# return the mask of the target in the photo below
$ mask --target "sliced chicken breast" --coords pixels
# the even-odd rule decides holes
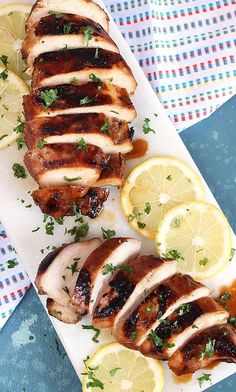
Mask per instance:
[[[125,161],[124,156],[120,154],[115,154],[117,155],[110,155],[110,158],[108,163],[106,167],[104,167],[99,178],[94,185],[94,186],[99,187],[97,186],[102,186],[102,187],[111,185],[112,186],[122,187],[125,177]]]
[[[80,210],[81,214],[89,217],[93,219],[97,217],[101,213],[104,204],[107,199],[109,194],[109,190],[105,188],[91,188],[83,186],[76,187],[74,186],[69,186],[65,187],[59,187],[55,188],[39,189],[32,192],[32,196],[34,201],[40,208],[43,213],[54,217],[55,218],[59,218],[70,215],[74,215],[76,211]]]
[[[74,291],[76,281],[81,268],[88,255],[102,243],[99,239],[86,240],[86,241],[73,243],[61,247],[51,252],[44,258],[39,267],[36,278],[35,283],[39,291],[39,294],[46,294],[56,302],[63,306],[67,306]]]
[[[75,144],[53,144],[44,146],[42,149],[37,148],[37,149],[27,151],[24,158],[25,164],[33,178],[35,179],[42,188],[48,188],[61,186],[80,185],[90,186],[95,185],[101,174],[103,169],[109,166],[111,155],[104,154],[100,148],[90,145],[88,145],[86,149],[78,149]],[[118,161],[118,166],[120,160],[119,156],[113,160]],[[113,170],[118,170],[116,166]]]
[[[205,297],[192,302],[184,304],[181,306],[166,319],[162,320],[161,324],[152,332],[139,348],[142,353],[147,356],[153,357],[157,359],[167,359],[183,345],[195,335],[204,330],[217,324],[219,325],[226,323],[229,316],[228,312],[221,306],[217,304],[214,300],[209,297]]]
[[[47,298],[47,302],[46,304],[48,311],[49,315],[50,315],[55,318],[56,318],[64,323],[71,324],[75,324],[81,320],[81,316],[77,311],[76,307],[70,304],[65,306],[59,304],[54,301],[50,298]]]
[[[114,323],[114,329],[117,335],[118,326],[121,320],[126,319],[142,301],[145,295],[148,295],[156,285],[176,273],[176,260],[171,260],[158,258],[154,256],[142,256],[128,264],[128,269],[119,271],[109,283],[109,285],[94,310],[92,316],[92,322],[96,327],[103,328],[112,327]]]
[[[129,346],[140,346],[146,339],[153,329],[154,331],[160,324],[166,318],[181,305],[209,295],[209,291],[208,288],[197,282],[187,275],[176,274],[165,281],[155,288],[143,301],[138,307],[134,308],[132,312],[127,315],[129,317],[122,317],[122,314],[119,314],[114,325],[114,335],[118,341]],[[135,334],[135,341],[133,337]]]
[[[77,49],[71,49],[64,51],[54,51],[40,55],[34,62],[34,69],[32,77],[32,86],[34,89],[40,87],[72,83],[75,84],[81,84],[89,82],[94,79],[100,78],[100,86],[102,89],[102,82],[112,83],[113,84],[126,89],[129,95],[133,94],[137,85],[137,84],[130,69],[120,54],[112,52],[107,50],[99,49],[98,58],[96,58],[96,49],[92,48],[82,48]]]
[[[100,83],[91,82],[90,83],[79,85],[68,84],[56,86],[51,86],[35,90],[32,94],[24,96],[24,109],[27,121],[37,117],[49,117],[58,115],[69,114],[102,113],[108,116],[115,116],[119,119],[129,122],[133,121],[136,116],[136,112],[126,90],[112,84],[103,83],[102,89],[99,89]]]
[[[26,30],[30,30],[34,28],[40,20],[42,18],[53,13],[57,13],[57,17],[59,18],[60,14],[67,13],[78,15],[89,18],[92,17],[95,22],[100,24],[108,32],[108,17],[104,10],[97,4],[90,0],[71,0],[67,1],[63,0],[37,0],[33,7],[26,23]]]
[[[114,154],[120,153],[124,154],[132,150],[132,140],[134,132],[133,128],[129,129],[128,124],[114,117],[107,117],[102,113],[91,113],[87,114],[67,115],[51,117],[38,117],[26,123],[25,126],[24,135],[25,141],[29,149],[36,148],[39,141],[44,140],[47,144],[60,143],[79,143],[83,139],[85,143],[92,144],[101,148],[105,153]]]
[[[119,53],[119,50],[116,45],[105,30],[97,23],[93,20],[76,15],[68,14],[61,14],[61,18],[56,18],[52,15],[49,15],[41,19],[35,28],[29,30],[25,39],[22,45],[22,55],[26,60],[29,68],[27,72],[30,73],[33,71],[34,62],[37,57],[44,53],[58,51],[62,51],[66,52],[67,49],[86,48],[95,48],[96,52],[96,57],[100,55],[100,49],[110,50],[110,51]]]
[[[224,325],[217,325],[201,332],[195,336],[170,357],[169,366],[172,371],[179,376],[184,374],[193,373],[198,370],[210,365],[212,362],[217,361],[232,363],[236,363],[236,331],[231,325],[228,324]]]
[[[137,240],[129,238],[112,238],[107,240],[93,252],[89,255],[82,269],[81,270],[77,280],[74,294],[72,298],[71,303],[77,307],[79,311],[87,313],[89,309],[91,314],[97,303],[99,301],[109,282],[113,277],[113,275],[117,270],[121,266],[128,263],[137,257],[140,251],[141,246],[141,242]]]

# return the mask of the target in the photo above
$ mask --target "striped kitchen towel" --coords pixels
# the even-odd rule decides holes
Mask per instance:
[[[106,5],[154,89],[157,93],[175,126],[180,131],[208,116],[236,92],[236,69],[235,65],[236,29],[236,0],[230,0],[119,0],[105,0]],[[0,330],[24,294],[29,285],[29,280],[26,274],[17,262],[15,252],[2,227],[0,226],[0,296]]]

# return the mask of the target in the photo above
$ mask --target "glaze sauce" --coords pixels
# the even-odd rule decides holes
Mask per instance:
[[[148,149],[148,144],[146,140],[140,139],[138,139],[133,141],[133,150],[126,154],[125,157],[126,160],[134,159],[142,157],[147,153]]]
[[[184,375],[178,376],[174,374],[173,375],[173,380],[175,384],[183,384],[187,383],[191,381],[193,375],[192,374],[191,372],[190,374],[186,374]]]
[[[215,299],[229,312],[230,316],[236,316],[236,279],[235,279],[230,286],[222,286],[220,289],[220,293],[218,298]]]

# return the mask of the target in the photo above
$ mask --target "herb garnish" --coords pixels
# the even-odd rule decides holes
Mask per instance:
[[[8,77],[8,73],[7,69],[4,69],[0,74],[0,80],[1,78],[4,82]]]
[[[11,269],[15,267],[18,263],[16,260],[8,260],[7,263],[7,268]]]
[[[70,267],[65,267],[70,270],[71,270],[72,275],[72,277],[74,273],[79,272],[78,268],[77,270],[78,265],[78,261],[74,261],[74,263],[72,263]]]
[[[206,343],[205,348],[204,350],[200,350],[200,355],[199,359],[202,360],[203,360],[205,356],[208,356],[208,358],[212,357],[214,353],[215,345],[215,340],[213,339],[214,340],[209,339],[207,345]]]
[[[200,387],[200,389],[205,381],[210,381],[211,383],[211,374],[203,373],[203,376],[202,376],[198,378],[197,379]]]
[[[88,146],[84,139],[82,137],[81,139],[77,145],[77,149],[79,150],[80,149],[86,150],[84,151],[88,152]]]
[[[148,201],[145,205],[144,211],[146,214],[150,214],[151,210],[151,205]]]
[[[103,83],[101,79],[102,78],[97,77],[94,73],[92,73],[89,75],[89,79],[96,83],[98,83],[98,85],[97,89],[100,90],[103,88]]]
[[[95,332],[95,334],[92,339],[95,343],[99,343],[98,337],[100,334],[100,329],[96,328],[92,325],[82,325],[82,329],[87,330],[91,330]]]
[[[98,59],[99,57],[99,49],[101,48],[97,47],[95,51],[94,59]]]
[[[4,139],[4,138],[8,136],[8,134],[5,134],[0,137],[0,141]]]
[[[231,294],[227,291],[225,292],[220,296],[220,300],[225,301],[229,300],[231,298]]]
[[[186,304],[182,304],[179,308],[179,310],[178,314],[181,316],[185,313],[189,311],[190,309],[190,304],[184,303]]]
[[[145,118],[143,124],[143,130],[144,134],[148,134],[149,132],[153,132],[155,135],[155,131],[151,128],[150,127],[150,120],[149,118]]]
[[[8,56],[7,56],[3,54],[4,55],[0,56],[0,59],[4,66],[7,67],[8,62],[9,64],[8,60]]]
[[[131,331],[131,335],[132,341],[134,341],[135,342],[137,338],[137,332],[133,331],[132,333]]]
[[[21,165],[17,163],[14,163],[12,167],[13,173],[14,171],[14,175],[16,178],[20,178],[25,179],[27,176],[25,170],[25,168]]]
[[[199,265],[205,266],[209,261],[207,257],[202,258],[204,259],[199,260]]]
[[[91,40],[93,35],[93,30],[94,30],[91,26],[87,25],[89,26],[84,27],[84,30],[83,31],[86,44],[88,45],[90,40]]]
[[[199,327],[197,327],[194,323],[192,326],[192,329],[199,329]]]
[[[25,123],[23,122],[19,116],[18,115],[17,121],[19,124],[14,128],[13,129],[14,132],[18,134],[22,134],[24,131],[24,127]]]
[[[115,376],[115,375],[117,371],[123,369],[119,367],[115,368],[114,368],[110,370],[109,371],[109,372],[112,377]]]
[[[102,232],[103,236],[103,239],[108,239],[116,235],[116,231],[114,230],[109,229],[105,230],[105,229],[101,227]]]
[[[236,249],[232,248],[231,249],[229,261],[231,261],[233,259]]]
[[[100,129],[103,133],[110,135],[111,134],[111,130],[109,128],[110,125],[108,119],[106,119],[106,120],[103,124]]]
[[[93,99],[88,97],[88,96],[83,97],[85,98],[80,99],[80,105],[83,105],[88,103],[92,101],[93,101]]]
[[[69,235],[74,236],[74,240],[75,242],[79,242],[81,238],[87,237],[86,236],[88,232],[89,228],[88,222],[84,223],[79,226],[75,226],[71,229],[66,231],[66,233],[71,234]]]
[[[79,177],[69,178],[66,176],[64,176],[64,180],[68,182],[73,182],[81,179],[81,177],[77,176]]]
[[[137,222],[138,226],[140,229],[144,229],[146,226],[146,224],[142,222]]]
[[[39,149],[43,149],[47,143],[48,142],[43,139],[42,139],[38,141],[37,146]]]
[[[236,316],[233,316],[229,317],[228,321],[230,321],[228,322],[236,327]]]
[[[44,107],[47,108],[51,106],[59,97],[58,96],[58,90],[56,89],[45,89],[45,90],[40,92],[40,97],[41,99],[44,103]]]
[[[45,226],[45,230],[47,235],[53,235],[54,233],[54,223],[52,218],[50,216],[50,222],[47,222]]]
[[[71,30],[71,26],[70,25],[66,23],[66,24],[63,25],[63,33],[65,34],[69,34]]]
[[[165,257],[177,260],[184,260],[184,258],[181,253],[174,249],[169,251],[165,254]]]
[[[164,341],[158,336],[154,330],[150,330],[152,331],[148,334],[148,337],[152,340],[156,347],[162,347],[171,348],[175,346],[175,344],[173,343],[168,343]]]
[[[41,227],[37,227],[37,228],[32,230],[32,232],[37,232],[40,228]]]
[[[51,9],[48,13],[48,14],[53,16],[57,19],[60,19],[62,16],[62,14],[58,12],[54,11],[51,11]]]
[[[89,380],[90,380],[86,385],[87,388],[99,388],[103,390],[104,389],[104,385],[99,379],[95,378],[94,374],[92,370],[90,370],[86,373],[80,373],[83,375],[87,375]]]
[[[110,263],[108,263],[104,265],[102,269],[102,274],[104,275],[108,275],[106,274],[111,273],[116,270],[117,267],[114,266]]]
[[[134,273],[133,272],[133,268],[129,265],[126,265],[124,264],[118,267],[120,270],[128,272],[130,274]]]
[[[165,178],[169,181],[173,180],[172,179],[172,176],[170,174]]]
[[[66,294],[70,295],[69,290],[67,286],[63,287],[65,288],[62,288],[63,292],[64,290]]]

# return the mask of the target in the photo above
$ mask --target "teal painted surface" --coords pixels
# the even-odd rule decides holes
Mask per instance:
[[[35,292],[31,289],[12,316],[0,334],[0,392],[81,392],[80,383],[43,309]],[[236,230],[236,121],[236,95],[209,118],[183,132],[181,136],[210,187],[228,218],[235,232]],[[231,392],[236,390],[236,374],[213,387],[209,388],[208,392]]]

